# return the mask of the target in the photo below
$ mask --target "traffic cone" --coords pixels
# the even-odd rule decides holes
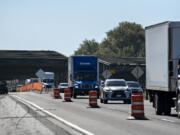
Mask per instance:
[[[64,88],[64,101],[66,101],[67,103],[67,101],[71,102],[71,92],[70,88],[66,88],[65,90]]]
[[[58,88],[54,88],[54,97],[55,99],[60,98],[61,98],[61,96],[59,92],[59,89]]]
[[[127,120],[137,119],[148,119],[146,118],[145,118],[144,111],[144,105],[143,94],[139,93],[141,94],[134,93],[133,95],[132,93],[131,102],[131,116],[127,118],[129,119]]]
[[[95,108],[99,107],[97,103],[97,91],[89,91],[89,106],[93,108]]]

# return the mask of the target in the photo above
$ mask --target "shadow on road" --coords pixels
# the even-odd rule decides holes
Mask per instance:
[[[178,117],[178,115],[176,114],[172,114],[168,117]]]
[[[6,97],[7,95],[8,94],[4,94],[0,95],[0,100]]]

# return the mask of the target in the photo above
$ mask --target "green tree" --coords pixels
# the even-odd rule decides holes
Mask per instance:
[[[93,40],[84,40],[82,44],[80,44],[80,49],[79,47],[77,51],[75,51],[75,55],[89,55],[108,56],[127,57],[144,57],[145,55],[145,43],[144,30],[140,24],[133,23],[129,22],[121,22],[123,23],[119,23],[119,26],[114,28],[114,29],[106,33],[107,35],[107,37],[100,43],[96,42],[93,38]]]
[[[97,42],[93,39],[91,40],[86,40],[88,39],[84,40],[82,44],[80,44],[80,49],[79,47],[77,51],[75,51],[75,55],[96,55],[96,53],[98,49],[99,43]]]
[[[107,31],[107,36],[104,40],[100,45],[99,47],[98,54],[102,56],[110,54],[111,56],[113,53],[113,56],[130,57],[140,57],[145,56],[145,48],[144,50],[145,44],[144,45],[145,40],[144,35],[144,30],[141,25],[134,23],[127,22],[123,22],[119,24],[119,26],[108,32]],[[106,52],[109,51],[109,53]]]

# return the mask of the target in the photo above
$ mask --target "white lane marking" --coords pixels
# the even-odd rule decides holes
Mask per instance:
[[[24,103],[28,104],[36,108],[52,117],[60,121],[66,125],[69,126],[79,132],[80,132],[85,135],[94,135],[94,134],[84,129],[83,129],[80,127],[67,121],[60,117],[56,116],[56,115],[45,110],[39,106],[29,101],[24,99],[25,98],[21,98],[17,96],[13,95],[15,97],[20,101]]]
[[[161,120],[173,123],[176,122],[171,120],[166,119],[161,119]]]

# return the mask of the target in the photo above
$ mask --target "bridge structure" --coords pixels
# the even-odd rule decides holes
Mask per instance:
[[[36,51],[18,50],[0,50],[0,80],[25,80],[29,78],[36,78],[38,77],[34,74],[40,69],[44,70],[42,71],[54,72],[55,74],[55,80],[56,80],[55,84],[57,84],[59,82],[66,80],[67,76],[67,57],[64,55],[58,52],[54,51]]]
[[[58,52],[54,51],[42,51],[20,50],[0,50],[0,80],[11,81],[11,83],[15,84],[19,83],[24,84],[26,79],[33,78],[37,78],[36,73],[39,69],[41,69],[46,72],[54,72],[55,74],[55,84],[56,88],[57,86],[60,82],[67,82],[68,62],[68,57]],[[109,67],[110,63],[102,60],[99,60],[100,76],[104,70],[109,69]]]
[[[54,72],[55,74],[55,86],[56,86],[61,82],[67,82],[68,62],[68,57],[58,52],[54,51],[46,51],[42,50],[42,51],[20,50],[0,50],[0,80],[6,80],[6,81],[10,80],[14,82],[14,83],[21,82],[22,85],[26,79],[33,78],[37,78],[36,73],[39,69],[41,69],[46,72]],[[114,71],[114,74],[110,77],[115,78],[123,78],[127,80],[135,80],[140,81],[142,85],[145,85],[145,59],[143,58],[131,58],[111,57],[99,57],[99,69],[100,73],[99,73],[101,81],[103,78],[102,74],[104,70],[109,70]],[[139,79],[137,79],[133,76],[131,72],[136,66],[140,66],[142,69],[144,73]]]

